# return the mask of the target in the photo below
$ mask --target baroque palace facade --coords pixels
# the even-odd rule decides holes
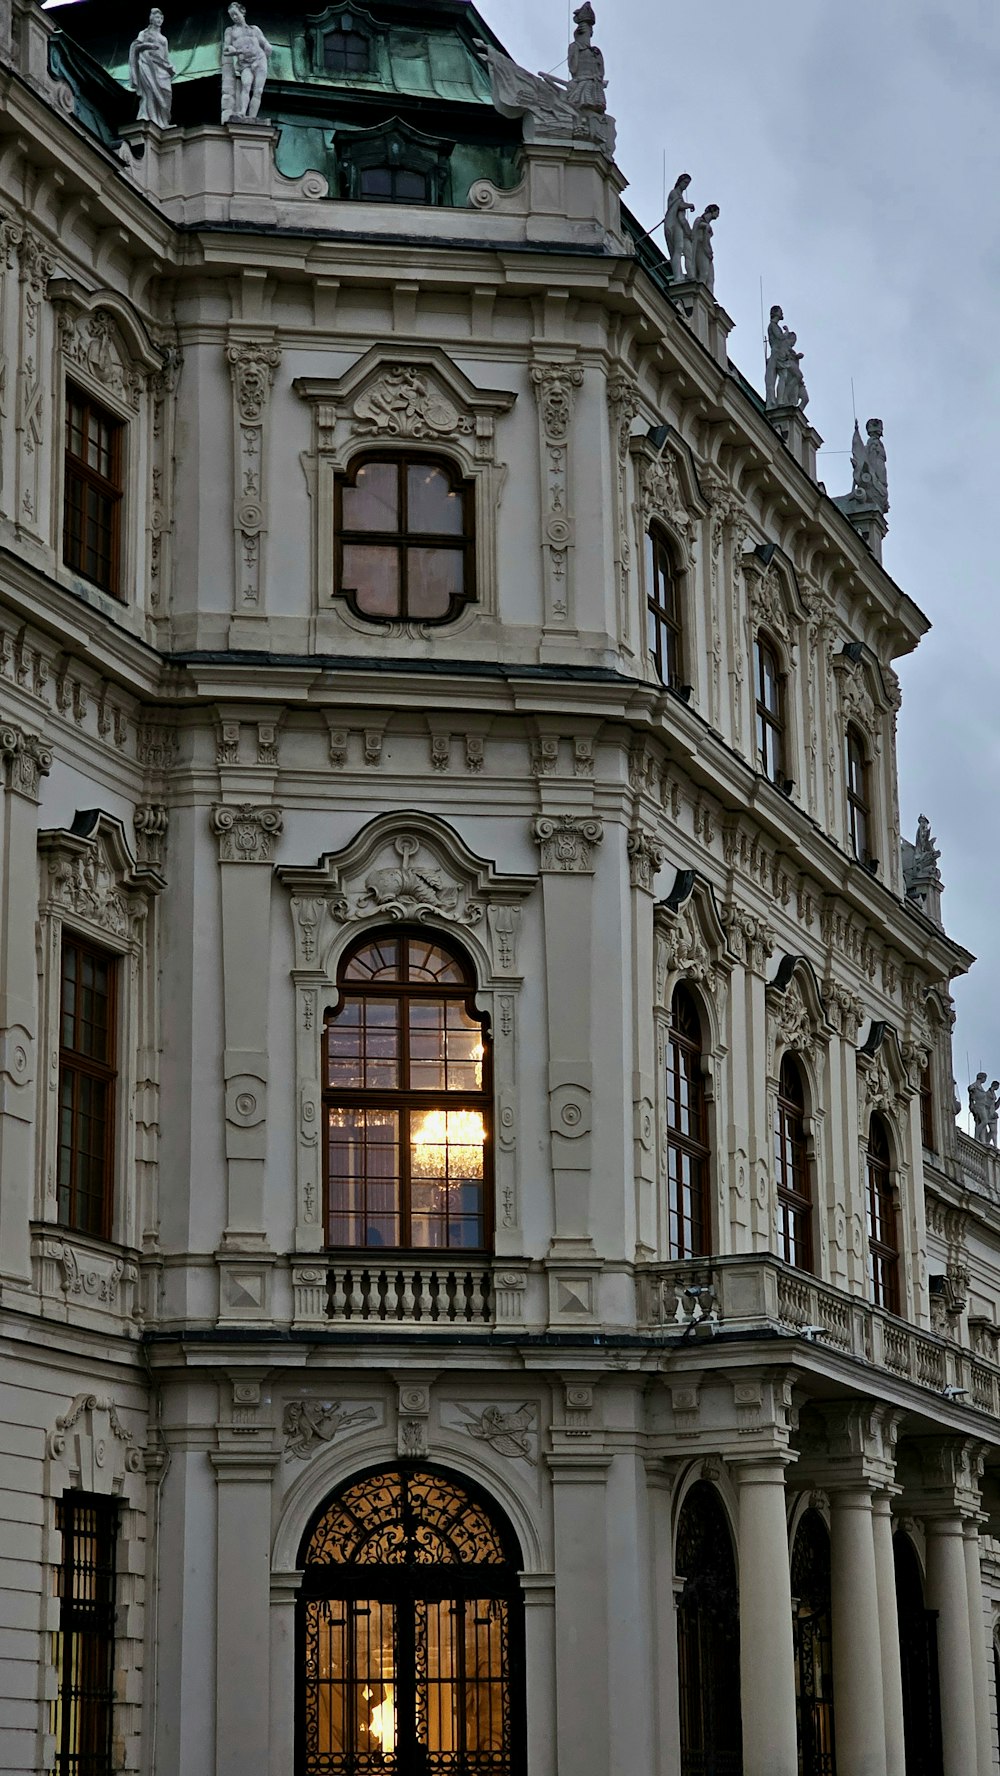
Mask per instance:
[[[728,318],[711,291],[711,205],[685,277],[624,212],[589,7],[582,6],[564,89],[517,70],[465,0],[366,0],[308,16],[277,0],[259,23],[196,5],[162,31],[125,7],[0,5],[0,1338],[0,1769],[18,1776],[377,1776],[987,1776],[998,1769],[994,1634],[1000,1615],[1000,1161],[955,1129],[949,984],[972,960],[944,931],[930,830],[901,841],[896,784],[897,661],[928,627],[880,563],[885,505],[826,496],[801,403],[770,409],[727,359]]]

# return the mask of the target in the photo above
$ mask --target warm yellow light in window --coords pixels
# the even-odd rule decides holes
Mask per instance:
[[[377,1741],[382,1751],[391,1753],[395,1751],[396,1739],[396,1722],[393,1686],[386,1686],[383,1702],[372,1710],[370,1720],[370,1736]]]
[[[441,1110],[429,1110],[413,1127],[411,1137],[411,1159],[413,1176],[438,1179],[447,1173],[454,1178],[464,1173],[474,1179],[482,1176],[485,1139],[484,1119],[481,1113],[467,1110],[446,1112]]]

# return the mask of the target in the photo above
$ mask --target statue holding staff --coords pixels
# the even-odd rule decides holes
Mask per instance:
[[[129,52],[129,85],[139,96],[138,120],[151,122],[162,128],[169,127],[171,120],[173,66],[169,58],[169,44],[163,32],[164,14],[157,7],[150,12],[148,24],[131,44]]]

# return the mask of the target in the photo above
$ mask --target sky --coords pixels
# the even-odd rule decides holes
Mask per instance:
[[[995,632],[1000,468],[1000,238],[995,215],[1000,176],[1000,8],[985,0],[699,0],[685,7],[663,0],[594,0],[618,137],[617,162],[631,183],[624,200],[649,228],[663,215],[664,152],[668,187],[686,169],[698,210],[715,201],[716,296],[735,322],[729,355],[763,389],[760,312],[779,302],[803,352],[811,421],[826,441],[818,472],[832,494],[849,489],[853,378],[858,416],[884,419],[891,502],[883,565],[935,625],[916,653],[897,663],[905,697],[898,727],[902,832],[913,837],[919,813],[927,813],[940,847],[947,931],[980,958],[968,978],[956,982],[955,1071],[963,1104],[972,1073],[1000,1074],[1000,829],[991,796],[1000,759],[1000,657]],[[479,0],[481,12],[522,66],[559,72],[571,29],[565,0]]]

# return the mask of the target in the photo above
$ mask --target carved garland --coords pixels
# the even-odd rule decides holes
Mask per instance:
[[[545,593],[544,611],[546,627],[572,627],[572,593],[570,562],[574,528],[571,488],[570,438],[576,395],[583,383],[583,369],[573,361],[533,363],[530,374],[538,409],[542,468],[544,585]]]
[[[279,348],[267,340],[232,341],[225,350],[234,390],[235,468],[234,509],[236,609],[251,614],[258,613],[261,597],[263,540],[267,530],[265,425],[273,377],[282,357]]]

